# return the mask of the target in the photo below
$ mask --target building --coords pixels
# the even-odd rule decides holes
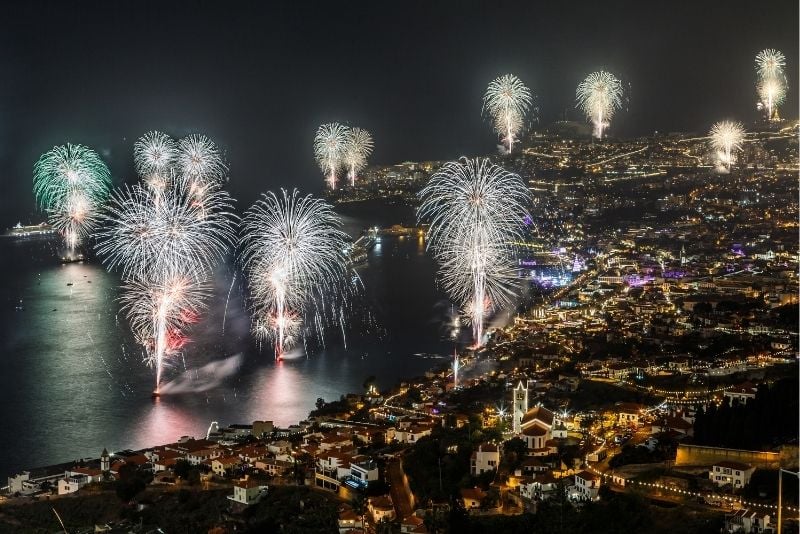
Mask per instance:
[[[617,421],[620,426],[629,426],[638,427],[642,421],[641,419],[646,407],[643,405],[635,403],[622,402],[615,405],[615,410],[618,416]]]
[[[522,420],[528,409],[528,389],[526,384],[524,387],[521,380],[518,385],[514,390],[512,430],[514,434],[519,434],[522,430]]]
[[[553,439],[552,430],[555,422],[557,423],[553,412],[541,406],[538,406],[527,411],[522,419],[520,424],[521,428],[520,436],[526,443],[529,450],[534,456],[543,456],[550,453],[550,448],[547,442]]]
[[[396,515],[393,503],[389,494],[380,496],[368,498],[367,508],[374,523],[379,523],[383,521],[392,521],[395,519]]]
[[[601,482],[600,476],[584,470],[574,475],[574,483],[573,490],[570,495],[574,500],[589,501],[593,501],[597,499]]]
[[[236,481],[233,486],[234,492],[232,496],[228,496],[228,499],[244,506],[248,506],[259,501],[262,495],[266,493],[267,489],[262,487],[255,481],[246,478],[241,480]]]
[[[486,443],[482,443],[478,447],[472,454],[471,459],[471,467],[470,471],[472,476],[476,476],[489,471],[495,471],[499,465],[500,457],[500,452],[497,445]]]
[[[733,489],[740,489],[748,484],[752,475],[756,468],[744,463],[729,461],[722,461],[714,464],[709,472],[709,479],[718,486],[731,485]]]
[[[238,467],[242,463],[240,458],[237,456],[222,456],[214,459],[211,462],[211,468],[213,473],[218,476],[223,477],[225,476]]]
[[[67,473],[64,478],[59,480],[57,486],[58,495],[64,495],[76,492],[91,481],[90,477],[88,475],[79,473]]]
[[[477,488],[462,488],[460,492],[464,508],[467,510],[475,509],[480,507],[482,502],[486,495],[481,489],[476,487]]]
[[[731,514],[726,515],[722,532],[729,533],[752,534],[750,533],[761,534],[767,532],[774,532],[775,525],[771,521],[771,515],[761,512],[753,512],[747,509],[740,509]]]
[[[745,404],[749,401],[755,399],[757,388],[755,385],[750,382],[745,382],[724,391],[723,394],[725,398],[729,400],[732,406],[735,401],[741,404]]]

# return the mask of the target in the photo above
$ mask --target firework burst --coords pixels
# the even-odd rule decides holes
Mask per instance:
[[[282,189],[280,196],[271,192],[266,194],[249,209],[244,217],[241,244],[241,261],[250,286],[255,335],[273,340],[278,360],[302,335],[304,325],[319,324],[325,300],[334,301],[347,285],[346,249],[347,237],[339,228],[341,223],[330,205],[310,196],[301,197],[296,189],[289,193]]]
[[[588,120],[592,122],[594,129],[593,134],[597,139],[602,139],[604,129],[608,127],[616,110],[621,107],[621,100],[623,91],[621,82],[613,75],[604,71],[598,71],[588,75],[578,86],[576,93],[577,107],[583,111]]]
[[[740,150],[744,139],[745,131],[741,123],[732,121],[721,121],[714,124],[709,133],[711,145],[716,152],[719,169],[729,172],[732,164],[735,160],[734,152]]]
[[[41,156],[34,166],[33,176],[34,192],[38,203],[48,214],[51,224],[63,235],[71,257],[76,248],[95,226],[98,210],[109,194],[111,178],[108,168],[96,152],[82,145],[65,144],[54,148]]]
[[[156,368],[156,394],[159,389],[165,359],[180,349],[188,341],[184,330],[198,319],[208,293],[207,286],[214,265],[223,258],[233,241],[235,218],[231,211],[232,200],[217,182],[202,182],[202,195],[197,194],[200,174],[174,176],[176,171],[163,165],[158,173],[170,172],[172,177],[163,188],[146,187],[138,184],[117,191],[112,197],[104,217],[107,226],[99,233],[97,250],[110,269],[120,269],[123,279],[123,309],[127,314],[136,338],[146,349],[146,361]]]
[[[485,93],[483,101],[483,110],[491,116],[494,128],[500,137],[507,153],[511,152],[514,143],[524,130],[526,116],[532,104],[533,98],[530,90],[521,80],[512,74],[508,74],[497,78],[490,83]]]
[[[772,49],[765,49],[756,55],[756,68],[759,79],[757,86],[757,90],[761,100],[761,104],[767,113],[767,120],[773,121],[777,114],[777,108],[782,104],[786,94],[786,78],[784,73],[785,61],[785,56],[779,51]]]
[[[447,163],[434,175],[420,194],[422,202],[417,213],[419,220],[430,222],[429,245],[440,266],[439,274],[443,285],[453,300],[459,304],[471,323],[476,345],[482,344],[485,318],[493,311],[510,302],[515,292],[512,242],[520,239],[529,201],[529,193],[520,177],[490,163],[488,159],[462,159],[458,162]]]
[[[159,189],[164,189],[169,175],[178,155],[177,146],[174,140],[165,134],[157,131],[152,131],[147,133],[134,143],[134,160],[137,173],[150,185]]]
[[[351,187],[355,185],[355,179],[357,174],[366,166],[367,160],[373,149],[373,140],[369,132],[366,130],[356,127],[349,131],[344,152],[343,162],[348,172],[348,176],[351,182]]]
[[[337,174],[344,161],[344,157],[347,149],[349,133],[349,128],[338,123],[328,123],[320,126],[316,133],[314,141],[314,153],[318,164],[325,175],[331,189],[335,190],[338,178]]]

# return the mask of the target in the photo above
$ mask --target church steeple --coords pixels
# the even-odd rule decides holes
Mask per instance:
[[[100,468],[102,472],[106,472],[110,470],[110,456],[106,448],[104,448],[101,454],[100,461]]]
[[[521,431],[521,421],[528,409],[528,393],[527,382],[524,386],[521,380],[513,392],[514,396],[513,401],[513,412],[512,429],[515,434],[519,434]]]

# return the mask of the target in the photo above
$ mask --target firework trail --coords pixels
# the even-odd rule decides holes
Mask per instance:
[[[485,319],[492,311],[510,302],[515,292],[513,285],[514,268],[512,243],[520,239],[524,228],[523,221],[527,213],[526,205],[530,202],[528,190],[520,177],[490,163],[488,159],[462,159],[458,162],[447,163],[434,175],[420,194],[422,202],[417,212],[419,220],[431,222],[428,243],[440,265],[439,274],[444,287],[470,320],[476,345],[482,344]]]
[[[757,86],[757,90],[761,101],[761,105],[766,109],[768,121],[773,121],[777,113],[777,107],[782,104],[786,93],[786,78],[784,73],[785,61],[785,56],[779,51],[772,49],[765,49],[757,54],[756,59],[756,68],[759,79]]]
[[[729,172],[735,159],[734,152],[740,149],[744,140],[745,130],[741,123],[732,121],[719,121],[713,125],[709,133],[711,145],[716,152],[719,169]]]
[[[316,324],[318,332],[321,328],[321,317],[326,314],[325,301],[332,302],[344,293],[347,283],[347,259],[344,253],[348,237],[339,229],[341,222],[329,204],[309,196],[301,197],[296,189],[291,192],[282,189],[280,196],[271,192],[266,194],[249,209],[244,217],[241,244],[241,262],[250,287],[254,331],[257,336],[274,341],[276,359],[280,359],[287,349],[291,348],[303,333],[305,324]]]
[[[522,81],[514,75],[509,74],[497,78],[490,83],[483,98],[483,110],[491,116],[494,128],[500,137],[507,153],[511,152],[514,142],[524,130],[526,115],[532,103],[532,96],[528,87],[524,85]]]
[[[34,166],[33,173],[34,191],[38,204],[45,210],[52,225],[62,234],[71,258],[83,238],[87,236],[95,226],[99,208],[108,196],[110,187],[111,178],[109,170],[96,152],[82,145],[67,144],[55,147],[41,156]]]
[[[178,353],[188,340],[183,331],[198,320],[209,292],[208,284],[214,265],[224,257],[233,242],[236,216],[232,214],[232,199],[220,186],[223,179],[219,165],[208,159],[192,168],[180,162],[180,152],[153,159],[150,147],[172,146],[168,137],[158,133],[145,135],[137,144],[135,151],[137,168],[143,175],[147,186],[136,184],[117,191],[112,197],[103,218],[106,224],[104,230],[99,233],[97,249],[108,268],[121,270],[123,280],[123,306],[137,340],[146,348],[146,362],[156,368],[155,392],[158,393],[166,357]],[[152,187],[152,182],[146,179],[155,172],[170,179],[163,181],[163,187]],[[190,137],[187,146],[196,144],[204,137]]]
[[[366,165],[367,160],[373,149],[373,140],[369,132],[366,130],[356,127],[349,131],[347,137],[343,160],[345,166],[348,170],[348,176],[351,182],[351,187],[354,187],[357,173],[361,171]]]
[[[343,164],[348,142],[349,132],[349,128],[338,123],[327,123],[320,126],[316,133],[314,141],[314,151],[315,157],[328,182],[330,188],[335,191],[337,179],[337,173],[339,169]]]
[[[623,91],[621,82],[613,75],[604,71],[598,71],[588,75],[578,86],[576,93],[577,107],[581,109],[594,126],[594,138],[602,139],[604,129],[608,127],[615,112],[621,105],[621,99]]]

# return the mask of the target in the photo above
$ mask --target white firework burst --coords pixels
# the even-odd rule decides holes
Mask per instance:
[[[513,149],[513,144],[524,131],[526,116],[532,104],[533,99],[530,89],[518,78],[513,73],[499,77],[490,83],[485,93],[483,101],[483,109],[492,117],[493,125],[508,153]]]
[[[417,213],[419,219],[430,223],[429,246],[440,265],[439,275],[444,287],[471,321],[475,343],[481,345],[484,331],[484,321],[491,312],[508,303],[515,293],[514,282],[513,242],[521,238],[530,197],[528,190],[520,177],[490,163],[488,159],[463,159],[459,161],[447,163],[434,175],[420,194],[422,201]]]
[[[623,91],[621,82],[614,75],[604,71],[598,71],[590,74],[579,84],[576,93],[577,107],[583,111],[588,120],[592,122],[594,129],[593,134],[598,140],[602,138],[604,129],[608,127],[614,114],[621,106],[621,100]]]
[[[344,163],[344,158],[346,151],[349,132],[349,128],[338,123],[327,123],[320,126],[316,133],[314,141],[314,154],[318,164],[325,175],[331,189],[334,190],[338,179],[337,174]]]
[[[744,140],[745,130],[741,123],[733,121],[719,121],[713,125],[709,133],[711,145],[716,152],[718,164],[724,170],[729,171],[735,160],[735,151],[740,150]]]
[[[152,131],[145,134],[134,143],[134,162],[138,175],[146,180],[151,177],[157,182],[156,176],[166,180],[165,176],[175,163],[178,155],[176,142],[166,134],[156,131]]]
[[[373,140],[369,132],[365,130],[357,127],[350,130],[347,138],[343,161],[348,172],[348,176],[351,182],[351,186],[354,186],[357,173],[361,171],[366,165],[369,156],[372,152],[373,148]]]
[[[759,79],[757,85],[757,89],[761,103],[767,112],[767,119],[770,121],[774,119],[777,114],[778,107],[783,103],[786,93],[786,78],[784,73],[785,61],[785,56],[779,51],[772,49],[765,49],[756,56],[756,68]]]
[[[190,135],[180,140],[177,149],[177,174],[196,183],[204,184],[225,182],[228,170],[216,145],[212,140],[203,135]]]
[[[280,196],[271,192],[266,194],[249,209],[244,217],[241,244],[241,259],[250,289],[255,334],[274,341],[276,358],[280,358],[296,341],[306,323],[317,323],[320,316],[324,314],[323,307],[338,298],[347,286],[347,272],[345,251],[347,236],[339,228],[341,223],[331,206],[322,200],[300,195],[296,189],[291,192],[282,189]]]

